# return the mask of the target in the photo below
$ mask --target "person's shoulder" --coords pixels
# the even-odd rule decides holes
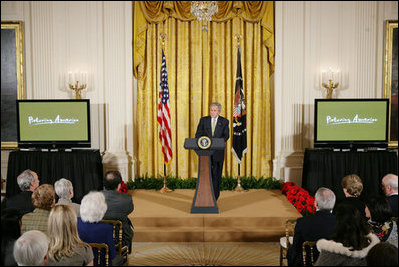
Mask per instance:
[[[219,116],[219,118],[222,119],[220,120],[228,123],[230,121],[228,119],[222,116]]]

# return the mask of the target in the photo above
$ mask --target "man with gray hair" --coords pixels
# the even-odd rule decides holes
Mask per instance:
[[[26,231],[21,237],[19,237],[14,244],[13,255],[18,266],[42,266],[46,264],[48,259],[48,241],[47,237],[43,232],[36,230]]]
[[[61,179],[55,182],[54,187],[56,193],[59,198],[56,205],[62,204],[69,205],[75,210],[77,217],[80,217],[80,205],[76,203],[73,203],[71,199],[73,198],[74,194],[72,182],[64,178],[61,178]]]
[[[321,187],[316,191],[314,205],[316,209],[316,213],[298,219],[295,228],[294,232],[293,245],[288,249],[287,256],[288,266],[302,266],[302,244],[306,241],[317,241],[318,239],[325,238],[329,239],[331,234],[334,233],[336,224],[334,215],[332,213],[336,200],[334,192],[327,188]],[[316,260],[318,256],[317,250],[314,254],[314,259]]]
[[[34,210],[34,206],[33,206],[31,198],[34,190],[39,186],[39,180],[38,175],[34,171],[27,169],[20,174],[17,178],[17,182],[22,192],[18,194],[13,196],[6,201],[6,208],[12,208],[18,210],[21,216]]]
[[[222,109],[221,104],[217,102],[213,102],[210,106],[210,116],[206,116],[201,118],[196,131],[195,138],[199,138],[202,136],[207,136],[210,138],[223,138],[225,143],[229,138],[229,120],[221,116],[220,115]],[[216,150],[211,157],[211,164],[212,180],[214,195],[216,202],[219,197],[220,193],[220,185],[223,167],[224,158],[225,150]]]
[[[381,182],[381,185],[387,200],[391,207],[393,216],[398,218],[398,176],[394,174],[388,174],[383,177],[383,178]]]

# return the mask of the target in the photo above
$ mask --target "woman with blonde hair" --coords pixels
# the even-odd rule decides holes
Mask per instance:
[[[77,229],[77,217],[75,212],[71,206],[61,204],[55,206],[51,211],[48,222],[48,235],[50,240],[49,247],[49,259],[47,265],[50,266],[93,266],[93,253],[90,245],[82,241],[79,237]]]
[[[365,220],[366,219],[365,212],[365,208],[366,206],[364,202],[359,199],[360,196],[363,190],[363,184],[361,179],[358,175],[354,174],[349,174],[351,175],[346,175],[341,181],[341,185],[343,189],[343,191],[345,195],[345,199],[341,200],[338,204],[345,203],[356,207],[360,212],[363,216]],[[334,209],[334,213],[335,215],[335,211]]]

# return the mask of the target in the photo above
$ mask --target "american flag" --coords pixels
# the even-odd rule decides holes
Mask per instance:
[[[166,65],[166,61],[163,49],[162,52],[162,62],[161,69],[160,86],[158,102],[158,113],[157,120],[159,124],[159,137],[162,147],[162,151],[164,155],[164,162],[167,163],[172,159],[172,148],[171,150],[172,143],[171,134],[170,111],[169,94],[167,72]]]

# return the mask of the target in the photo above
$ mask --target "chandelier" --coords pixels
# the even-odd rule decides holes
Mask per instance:
[[[212,16],[218,12],[218,6],[217,1],[191,1],[191,13],[196,17],[198,21],[210,21],[212,20]],[[207,26],[205,24],[202,26],[202,30],[206,31],[207,30]]]

